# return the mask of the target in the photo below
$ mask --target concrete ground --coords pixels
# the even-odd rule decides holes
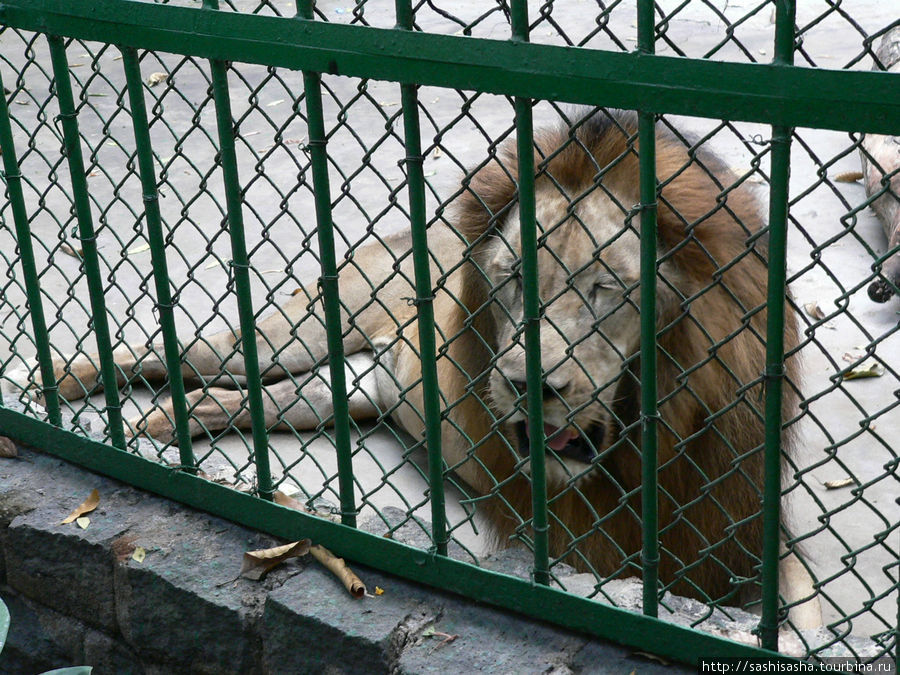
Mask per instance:
[[[795,533],[816,532],[805,541],[809,562],[821,585],[827,622],[853,615],[852,626],[835,624],[858,635],[874,635],[896,625],[897,593],[882,597],[897,578],[897,462],[900,419],[897,409],[898,300],[878,306],[865,295],[874,252],[884,252],[884,236],[870,209],[854,210],[866,199],[861,183],[835,180],[842,173],[859,171],[859,157],[846,133],[800,129],[792,148],[790,264],[792,294],[800,308],[816,302],[825,318],[804,314],[804,379],[799,385],[806,402],[798,427],[804,453],[798,474],[803,483],[790,493]],[[214,170],[215,123],[204,63],[147,55],[142,62],[143,76],[167,71],[168,81],[149,89],[157,167],[164,167],[161,207],[180,255],[170,254],[170,276],[179,293],[178,322],[183,338],[238,323],[228,268],[228,235],[221,227],[224,204],[220,175]],[[255,308],[261,312],[316,276],[314,218],[303,118],[291,114],[292,103],[303,89],[300,74],[281,72],[270,78],[264,68],[238,66],[230,77],[247,227],[254,268]],[[119,52],[107,47],[75,44],[68,51],[73,75],[86,86],[79,121],[86,145],[99,248],[114,279],[106,296],[116,340],[145,341],[159,326],[148,294],[150,258],[139,231],[140,187],[129,158],[133,142],[128,112],[118,94],[123,80]],[[6,31],[0,35],[0,71],[13,99],[11,107],[40,267],[51,264],[41,278],[54,347],[65,353],[93,345],[81,342],[91,313],[79,261],[59,246],[78,247],[69,213],[67,170],[60,160],[52,105],[44,110],[49,85],[46,43]],[[340,253],[364,237],[406,227],[399,86],[325,76],[325,115],[330,134],[334,220],[341,230]],[[506,98],[422,87],[421,91],[430,213],[456,189],[463,169],[483,159],[490,141],[508,132],[514,111]],[[773,27],[768,3],[695,1],[671,16],[659,53],[767,62],[771,57]],[[360,502],[368,514],[387,505],[402,506],[427,519],[422,450],[406,450],[409,441],[384,427],[365,430],[355,458]],[[798,61],[828,68],[870,68],[859,31],[827,2],[803,3],[797,22],[804,34]],[[334,452],[329,439],[275,432],[271,438],[273,468],[283,485],[337,503]],[[562,43],[561,33],[598,48],[634,48],[634,2],[621,2],[608,13],[608,32],[591,36],[593,3],[554,4],[552,17],[533,28],[533,41]],[[22,329],[25,313],[21,281],[9,284],[3,275],[0,305],[0,368],[18,366],[35,351]],[[750,170],[754,140],[769,137],[763,125],[738,124],[728,127],[697,119],[671,119],[696,135],[718,128],[709,142],[740,173]],[[211,473],[228,466],[252,481],[246,437],[234,434],[197,444],[196,452]],[[897,19],[888,2],[857,0],[849,11],[862,33],[873,34]],[[456,538],[478,556],[487,547],[451,488],[449,516]],[[869,352],[884,365],[881,376],[840,382],[835,375]],[[478,36],[505,39],[509,29],[500,11],[491,13],[472,30]],[[13,265],[12,217],[7,209],[0,230],[0,269]],[[457,33],[461,26],[425,8],[418,21],[424,30]],[[392,3],[366,3],[366,21],[377,26],[393,26]],[[317,7],[331,21],[352,21],[353,3],[327,0]],[[150,393],[139,387],[126,392],[126,416],[150,405]],[[454,3],[453,12],[472,20],[488,9],[469,1]],[[769,161],[765,156],[753,181],[764,204]],[[554,107],[542,102],[535,110],[536,126],[560,116]],[[71,403],[88,420],[102,400]],[[658,2],[664,12],[675,12],[682,2]],[[737,25],[731,42],[722,17]],[[857,480],[842,487],[828,487],[850,476]],[[275,3],[280,11],[291,12],[292,3]],[[894,527],[886,541],[876,537]]]

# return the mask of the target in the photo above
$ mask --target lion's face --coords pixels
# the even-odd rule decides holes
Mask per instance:
[[[548,454],[548,479],[557,485],[582,472],[618,434],[612,411],[625,360],[637,351],[639,340],[639,314],[636,302],[639,276],[639,236],[633,227],[625,225],[624,211],[599,189],[573,206],[556,191],[547,188],[537,193],[537,219],[546,235],[539,237],[539,294],[544,311],[541,323],[541,360],[544,373],[543,408]],[[512,209],[501,228],[501,234],[486,245],[485,270],[492,284],[492,309],[497,328],[496,363],[489,380],[489,395],[496,414],[508,424],[521,457],[528,458],[530,444],[527,432],[525,352],[520,328],[523,316],[518,210]]]

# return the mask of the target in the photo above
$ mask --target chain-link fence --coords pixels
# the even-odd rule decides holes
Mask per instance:
[[[590,596],[592,605],[623,605],[618,583],[644,576],[643,611],[665,617],[675,593],[700,600],[693,627],[763,605],[760,635],[731,632],[725,636],[802,656],[849,654],[867,660],[897,653],[898,587],[898,314],[888,246],[872,204],[888,219],[900,160],[862,132],[899,133],[896,75],[885,75],[864,91],[824,91],[807,111],[815,85],[752,108],[765,80],[744,82],[750,92],[729,108],[727,96],[749,72],[714,62],[795,63],[815,69],[890,69],[900,45],[897,16],[881,1],[802,3],[793,22],[788,3],[705,0],[534,4],[421,2],[408,9],[374,1],[318,3],[313,21],[355,27],[356,32],[311,32],[299,61],[309,72],[277,67],[250,34],[241,59],[211,38],[177,44],[186,24],[206,36],[227,25],[228,15],[295,16],[294,4],[247,1],[221,8],[105,2],[95,10],[107,18],[128,4],[133,12],[116,39],[148,51],[90,41],[97,18],[51,3],[6,5],[0,43],[9,128],[2,136],[7,193],[1,225],[0,374],[6,405],[82,434],[101,431],[111,445],[270,499],[292,496],[312,510],[397,537],[413,528],[428,536],[432,552],[478,565],[492,546],[523,545],[535,553],[533,579]],[[530,77],[527,66],[503,81],[501,43],[473,40],[459,80],[478,79],[477,59],[487,63],[484,92],[433,85],[448,80],[434,54],[458,55],[458,40],[419,54],[419,34],[520,41],[617,52],[689,57],[601,73],[607,84],[559,100],[621,106],[643,86],[658,96],[667,115],[634,114],[507,96]],[[770,218],[787,197],[787,305],[785,326],[767,317],[781,234],[765,225],[771,183]],[[667,99],[664,69],[684,62],[710,92]],[[278,39],[283,23],[235,23],[271,36],[273,51],[301,38]],[[590,51],[541,52],[573,67]],[[366,41],[369,61],[329,39]],[[534,67],[537,86],[553,87],[547,65]],[[658,250],[639,234],[659,223]],[[796,581],[778,588],[771,562]],[[688,659],[691,644],[668,648],[650,645]],[[771,496],[780,483],[783,527]],[[785,118],[823,127],[792,130]],[[382,64],[378,51],[403,57]]]

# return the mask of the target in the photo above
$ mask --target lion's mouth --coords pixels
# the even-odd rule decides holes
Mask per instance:
[[[599,424],[590,428],[584,433],[570,426],[563,428],[544,423],[544,434],[547,439],[546,448],[554,453],[562,459],[570,459],[585,464],[590,464],[597,455],[604,436],[604,426]],[[521,457],[526,458],[530,455],[531,446],[527,423],[523,421],[515,424],[515,428],[518,444],[518,452]]]

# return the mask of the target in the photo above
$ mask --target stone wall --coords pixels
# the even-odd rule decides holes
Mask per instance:
[[[91,473],[44,454],[20,447],[17,458],[0,460],[0,595],[9,607],[12,621],[7,643],[0,656],[0,673],[23,675],[70,665],[92,665],[95,673],[233,673],[243,675],[281,673],[568,673],[693,672],[679,667],[667,667],[622,648],[479,604],[350,563],[371,590],[380,586],[384,594],[355,601],[333,577],[308,556],[285,562],[259,582],[237,577],[244,552],[284,543],[267,536]],[[86,529],[62,520],[96,488],[102,498]],[[491,566],[514,571],[528,567],[520,553],[511,552],[488,561]],[[147,553],[140,563],[132,557],[138,546]]]

